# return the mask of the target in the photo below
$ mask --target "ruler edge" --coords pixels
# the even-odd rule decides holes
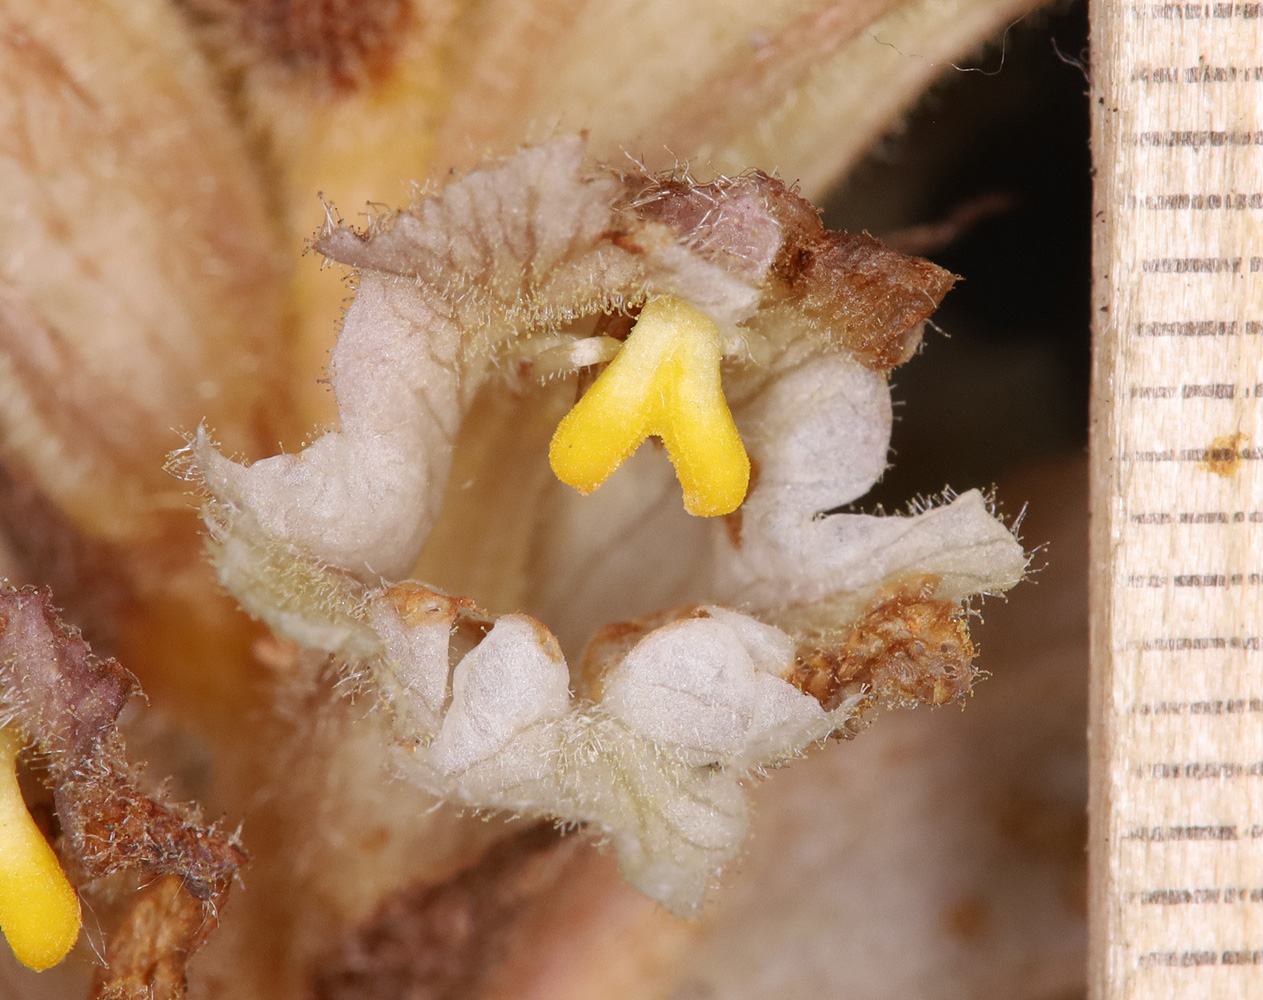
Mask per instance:
[[[1091,381],[1089,411],[1089,565],[1088,830],[1088,940],[1087,975],[1089,1000],[1119,1000],[1122,986],[1111,973],[1111,948],[1121,924],[1110,831],[1114,796],[1110,753],[1117,737],[1110,708],[1115,672],[1113,649],[1113,594],[1117,560],[1113,503],[1119,481],[1114,382],[1122,347],[1114,309],[1115,293],[1114,272],[1127,270],[1132,262],[1119,257],[1113,211],[1121,204],[1114,167],[1121,154],[1113,97],[1116,78],[1123,68],[1120,24],[1130,0],[1089,0],[1090,89],[1090,138],[1093,180],[1091,261],[1092,289]]]
[[[1123,906],[1118,877],[1119,845],[1110,841],[1115,801],[1113,754],[1123,736],[1111,699],[1121,657],[1114,639],[1114,618],[1121,536],[1126,526],[1115,498],[1119,496],[1123,475],[1117,417],[1124,400],[1114,394],[1126,333],[1113,309],[1116,299],[1130,294],[1130,277],[1140,265],[1134,246],[1119,241],[1115,223],[1127,194],[1116,167],[1126,159],[1116,101],[1125,95],[1130,54],[1124,46],[1130,36],[1124,24],[1136,0],[1089,0],[1090,89],[1090,138],[1093,183],[1091,261],[1092,350],[1089,413],[1089,527],[1088,858],[1088,920],[1087,993],[1089,1000],[1126,1000],[1136,970],[1117,962],[1125,953]]]

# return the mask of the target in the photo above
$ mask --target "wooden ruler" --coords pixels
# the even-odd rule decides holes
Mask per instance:
[[[1096,176],[1094,258],[1096,326],[1093,416],[1093,671],[1090,830],[1091,994],[1096,1000],[1263,997],[1263,6],[1256,2],[1098,2],[1092,11],[1094,149]]]

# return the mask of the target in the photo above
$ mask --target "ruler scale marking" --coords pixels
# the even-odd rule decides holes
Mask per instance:
[[[1096,169],[1094,260],[1096,325],[1093,408],[1093,638],[1091,856],[1091,993],[1098,1000],[1263,997],[1263,6],[1256,3],[1146,3],[1093,6],[1093,139]]]

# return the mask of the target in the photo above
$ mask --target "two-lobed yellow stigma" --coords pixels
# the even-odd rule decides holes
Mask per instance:
[[[557,428],[550,446],[550,466],[559,479],[585,495],[600,486],[651,434],[662,439],[681,485],[686,511],[697,516],[716,516],[733,512],[743,501],[749,485],[750,463],[723,393],[720,367],[722,356],[719,331],[712,321],[680,299],[664,296],[648,301],[620,351]]]
[[[46,841],[25,806],[16,776],[16,758],[22,744],[18,734],[11,730],[0,729],[0,927],[17,959],[32,970],[41,971],[59,963],[77,940],[81,921],[78,897],[66,878],[55,854]]]

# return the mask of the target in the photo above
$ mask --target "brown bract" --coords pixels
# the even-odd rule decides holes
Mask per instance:
[[[701,185],[673,175],[654,177],[627,175],[625,181],[634,192],[631,204],[637,217],[669,226],[682,243],[729,267],[732,260],[751,259],[775,237],[775,254],[770,264],[768,305],[787,304],[801,310],[812,332],[853,354],[866,367],[884,372],[908,360],[919,346],[923,325],[956,281],[956,276],[928,261],[891,250],[865,232],[857,235],[824,229],[819,210],[778,179],[759,170]]]
[[[95,657],[76,629],[64,624],[53,610],[50,591],[29,587],[0,589],[0,700],[10,720],[43,751],[51,755],[53,769],[70,774],[76,766],[86,762],[101,744],[116,734],[116,718],[137,686],[134,677],[113,660]]]
[[[162,941],[179,943],[161,962],[182,972],[184,954],[192,950],[205,934],[185,934],[177,920],[167,932],[146,930],[167,919],[162,915],[196,909],[198,926],[213,917],[246,857],[234,840],[201,823],[196,807],[159,802],[138,788],[135,768],[126,761],[117,717],[138,687],[134,678],[114,660],[97,658],[76,630],[59,619],[47,590],[0,588],[0,706],[7,721],[48,758],[47,772],[62,833],[63,858],[81,882],[128,871],[146,877],[173,876],[181,902],[169,893],[160,900],[157,882],[137,901],[119,931],[119,954],[134,952],[138,936],[150,941],[151,953]],[[108,997],[133,995],[104,993]]]
[[[140,792],[128,775],[102,769],[102,773],[64,781],[56,787],[55,801],[74,860],[87,875],[98,876],[121,871],[137,871],[147,875],[178,874],[188,892],[200,900],[210,902],[226,893],[236,872],[245,863],[245,853],[224,835],[202,825],[196,809],[158,802]]]

